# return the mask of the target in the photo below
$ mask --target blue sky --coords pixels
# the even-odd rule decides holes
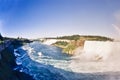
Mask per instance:
[[[116,37],[120,36],[119,34],[119,30],[115,30],[118,29],[120,25],[120,0],[0,0],[0,31],[4,36],[15,37],[21,37],[32,38],[49,37],[67,35],[77,34],[86,35],[99,35],[112,37]],[[118,28],[114,28],[113,24],[118,27]]]

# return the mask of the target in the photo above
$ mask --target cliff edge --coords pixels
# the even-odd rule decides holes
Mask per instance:
[[[15,59],[16,59],[14,55],[14,49],[22,45],[23,43],[23,41],[19,40],[7,40],[6,42],[5,40],[3,44],[0,44],[0,80],[34,80],[32,77],[27,74],[25,74],[25,73],[13,70],[16,65]]]

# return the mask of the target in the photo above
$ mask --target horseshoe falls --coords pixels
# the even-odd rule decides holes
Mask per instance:
[[[86,41],[84,45],[84,48],[81,53],[75,55],[73,60],[71,61],[71,65],[70,65],[73,70],[73,71],[78,72],[89,73],[104,72],[116,72],[120,71],[120,63],[119,65],[120,57],[119,59],[120,55],[120,42],[111,42],[107,41],[109,42],[99,41]]]
[[[70,56],[62,52],[62,49],[51,45],[47,45],[39,42],[34,42],[23,46],[19,48],[14,50],[14,53],[16,57],[16,61],[17,65],[14,69],[15,70],[19,70],[20,72],[24,72],[33,76],[35,80],[120,80],[120,63],[119,65],[120,58],[119,60],[120,54],[120,42],[111,42],[93,41],[86,41],[83,49],[79,49],[80,51],[73,56]]]

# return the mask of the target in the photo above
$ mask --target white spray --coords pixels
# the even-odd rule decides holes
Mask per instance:
[[[120,71],[120,63],[119,65],[120,57],[119,59],[120,55],[120,42],[112,42],[106,41],[108,42],[100,41],[86,41],[84,45],[84,48],[82,53],[76,55],[70,65],[71,69],[75,72],[91,72],[89,73],[96,72],[100,72],[115,71]]]

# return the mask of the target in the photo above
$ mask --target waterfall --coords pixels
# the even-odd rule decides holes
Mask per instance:
[[[104,60],[102,61],[108,60],[112,60],[110,59],[114,60],[114,57],[116,60],[117,56],[119,59],[118,54],[120,57],[120,42],[112,42],[106,41],[108,42],[100,41],[86,41],[85,43],[83,53],[85,54],[83,54],[87,59],[92,60]]]
[[[100,72],[115,71],[120,71],[120,63],[119,65],[120,57],[119,59],[120,55],[120,42],[113,42],[105,41],[107,42],[101,41],[86,41],[84,45],[84,47],[81,53],[78,54],[74,56],[74,59],[72,61],[70,66],[73,71],[78,72]]]

